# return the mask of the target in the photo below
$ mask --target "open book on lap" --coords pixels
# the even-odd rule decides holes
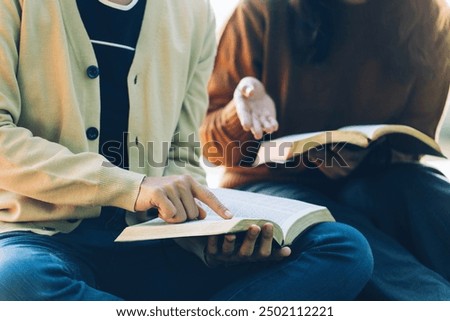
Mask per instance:
[[[410,153],[418,155],[429,155],[445,157],[436,141],[432,138],[421,132],[411,127],[403,125],[370,125],[348,126],[336,130],[317,132],[305,133],[281,137],[277,139],[262,142],[253,166],[257,166],[266,163],[283,163],[312,149],[317,149],[329,144],[349,144],[363,148],[369,147],[372,143],[382,139],[386,139],[391,147],[403,153]]]
[[[229,189],[212,189],[213,192],[234,215],[234,219],[224,220],[207,207],[203,206],[207,213],[206,219],[185,222],[180,224],[169,224],[158,218],[139,224],[127,227],[115,241],[121,242],[197,236],[218,235],[222,234],[243,232],[247,230],[250,225],[255,224],[261,226],[268,222],[274,223],[274,239],[280,245],[290,245],[294,239],[310,226],[321,222],[334,221],[334,219],[328,210],[324,207],[289,199],[248,192]]]

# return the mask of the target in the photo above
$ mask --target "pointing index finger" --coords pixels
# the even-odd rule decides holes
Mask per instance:
[[[196,182],[193,182],[192,189],[194,196],[208,206],[216,213],[221,217],[225,219],[232,219],[233,215],[219,200],[209,189],[203,186]]]

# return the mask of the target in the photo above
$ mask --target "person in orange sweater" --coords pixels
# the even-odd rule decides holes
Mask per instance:
[[[204,157],[211,163],[226,167],[221,186],[297,199],[327,206],[338,220],[358,228],[370,242],[376,264],[373,277],[360,295],[359,299],[382,300],[450,300],[450,184],[440,172],[419,164],[417,154],[402,154],[382,142],[367,150],[346,148],[340,152],[346,166],[309,163],[304,159],[320,159],[320,152],[303,159],[296,166],[268,165],[249,167],[260,141],[297,133],[331,130],[347,125],[387,123],[408,125],[436,138],[438,125],[444,109],[450,85],[450,22],[448,5],[442,0],[284,0],[280,1],[242,0],[223,28],[213,73],[209,83],[210,107],[201,129]]]

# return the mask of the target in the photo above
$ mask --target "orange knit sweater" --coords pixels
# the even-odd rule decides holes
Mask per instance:
[[[264,165],[257,168],[241,166],[240,161],[251,156],[248,151],[257,146],[249,132],[244,132],[237,117],[232,99],[234,91],[240,79],[246,76],[254,76],[263,82],[269,95],[275,100],[280,128],[273,138],[296,133],[336,129],[345,125],[388,123],[408,124],[433,137],[437,134],[437,129],[445,104],[450,82],[450,73],[448,67],[430,77],[414,71],[406,78],[400,79],[392,75],[379,54],[383,49],[383,43],[374,39],[384,39],[375,17],[369,13],[380,1],[373,1],[370,5],[352,6],[338,6],[339,14],[329,56],[319,66],[296,61],[290,38],[292,33],[288,18],[290,14],[290,1],[271,1],[247,0],[240,3],[225,27],[219,43],[215,66],[209,85],[210,103],[209,111],[200,132],[204,147],[204,155],[209,161],[226,167],[222,185],[230,187],[261,180],[301,180],[304,173],[290,169],[270,169]],[[448,44],[449,24],[442,24],[439,36]]]

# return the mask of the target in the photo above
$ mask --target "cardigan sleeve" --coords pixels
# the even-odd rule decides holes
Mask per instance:
[[[0,145],[0,189],[25,197],[58,206],[100,206],[107,205],[119,207],[133,211],[136,198],[143,175],[129,172],[113,166],[103,157],[99,154],[90,152],[74,153],[64,146],[35,135],[32,127],[20,127],[19,122],[23,110],[21,90],[28,90],[21,87],[16,73],[20,68],[19,49],[21,30],[22,9],[19,1],[2,0],[0,4]],[[37,220],[29,212],[27,217],[13,217],[14,221]],[[11,221],[11,218],[0,217],[1,221]],[[33,108],[30,102],[26,108]],[[52,121],[50,115],[47,121]]]
[[[263,46],[266,15],[263,1],[241,1],[231,16],[224,29],[218,47],[218,51],[212,76],[208,86],[210,102],[207,116],[200,130],[204,157],[214,164],[219,165],[231,166],[239,164],[241,160],[245,158],[247,154],[257,142],[254,143],[252,133],[244,131],[238,118],[233,100],[233,93],[240,80],[244,77],[249,76],[261,79],[263,59]]]
[[[171,144],[168,157],[168,163],[165,169],[164,175],[178,175],[189,174],[202,184],[206,184],[205,173],[200,165],[201,151],[200,141],[198,135],[198,130],[205,116],[208,104],[207,84],[212,70],[216,51],[215,22],[214,13],[208,4],[207,12],[204,16],[206,20],[204,25],[199,23],[202,31],[194,33],[195,38],[201,37],[203,39],[197,42],[200,48],[192,48],[191,54],[196,52],[193,64],[192,71],[188,80],[187,89],[183,101],[179,118]]]

